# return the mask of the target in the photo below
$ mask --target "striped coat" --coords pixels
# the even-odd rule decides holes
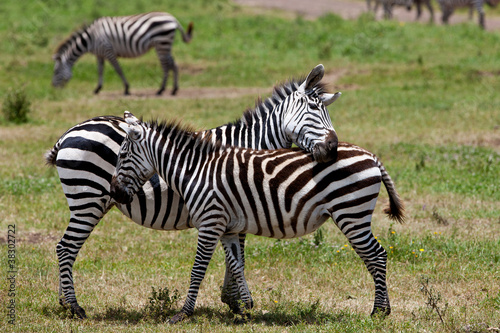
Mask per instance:
[[[141,56],[154,47],[160,61],[163,71],[163,76],[161,87],[157,92],[158,96],[164,92],[169,71],[172,71],[174,76],[174,87],[171,94],[176,94],[178,87],[178,68],[171,54],[171,50],[174,40],[176,30],[180,30],[184,42],[190,42],[192,35],[192,23],[190,23],[186,33],[175,17],[167,13],[152,12],[133,16],[111,17],[103,17],[96,20],[88,26],[75,32],[59,46],[53,58],[55,62],[52,84],[56,87],[64,86],[71,78],[73,65],[81,56],[88,52],[97,56],[99,77],[97,86],[93,93],[97,93],[102,89],[104,64],[105,60],[109,61],[122,80],[125,88],[124,94],[129,95],[129,84],[125,77],[117,58],[121,57],[132,58]]]
[[[386,268],[387,254],[371,233],[371,219],[382,181],[388,190],[391,205],[386,210],[389,216],[399,221],[404,220],[403,207],[390,176],[376,156],[361,148],[347,143],[339,144],[337,160],[319,164],[310,155],[298,150],[279,149],[275,151],[255,150],[232,147],[221,150],[201,136],[168,124],[143,123],[126,111],[125,118],[130,127],[122,126],[128,134],[121,147],[118,161],[111,185],[111,195],[119,202],[125,203],[130,201],[137,190],[157,171],[170,187],[182,197],[191,216],[193,225],[199,230],[197,254],[191,275],[191,283],[185,304],[181,311],[171,319],[172,323],[178,322],[193,313],[199,287],[219,239],[224,246],[227,261],[238,284],[240,294],[246,308],[251,308],[252,302],[243,273],[244,264],[240,252],[237,234],[246,233],[281,239],[299,237],[315,231],[330,217],[346,236],[357,253],[364,261],[375,282],[375,301],[372,313],[391,313],[386,283]]]

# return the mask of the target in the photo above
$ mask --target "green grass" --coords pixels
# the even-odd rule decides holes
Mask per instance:
[[[89,0],[77,3],[46,0],[27,7],[12,1],[0,3],[0,39],[4,48],[0,56],[0,98],[3,103],[10,89],[24,88],[31,103],[27,124],[13,124],[0,117],[0,195],[1,229],[0,330],[31,332],[114,332],[118,331],[289,332],[484,332],[500,326],[500,256],[500,98],[498,94],[500,33],[481,31],[474,22],[446,27],[393,21],[374,21],[368,14],[350,22],[330,14],[313,21],[273,12],[247,10],[227,1],[142,1],[128,2]],[[373,303],[373,281],[360,260],[331,221],[321,228],[321,233],[283,242],[249,235],[246,250],[246,275],[255,303],[251,323],[234,325],[234,317],[219,300],[224,271],[223,251],[217,249],[201,288],[194,317],[174,328],[152,317],[147,305],[153,289],[167,288],[172,293],[177,290],[182,298],[169,310],[171,315],[181,307],[187,288],[196,246],[196,231],[158,232],[136,226],[113,209],[96,228],[78,256],[74,269],[77,297],[90,318],[84,321],[74,319],[57,303],[58,271],[55,246],[68,224],[68,208],[55,170],[46,166],[43,155],[70,126],[98,115],[122,115],[125,109],[146,118],[178,118],[199,128],[208,128],[232,121],[256,101],[257,93],[227,99],[222,92],[236,88],[266,88],[269,94],[274,83],[306,74],[318,63],[324,63],[331,91],[342,90],[343,96],[329,108],[339,139],[361,145],[380,156],[406,205],[407,224],[394,224],[383,215],[381,207],[389,201],[383,189],[373,219],[373,232],[389,254],[388,281],[393,313],[386,319],[368,317]],[[107,63],[102,93],[96,97],[91,93],[97,82],[96,60],[88,54],[75,64],[71,81],[63,90],[50,87],[53,64],[50,57],[59,43],[82,24],[103,15],[123,15],[150,10],[165,10],[174,14],[185,27],[190,20],[195,24],[194,38],[189,45],[177,38],[172,52],[181,68],[180,89],[215,89],[220,95],[183,98],[140,97],[133,93],[156,90],[160,82],[160,68],[154,52],[140,58],[120,61],[131,86],[132,97],[122,97],[122,82]],[[9,225],[16,225],[17,269],[16,294],[17,327],[8,324],[5,310],[8,299],[6,234]],[[435,308],[426,305],[430,298],[421,292],[424,280],[440,300]],[[447,307],[442,321],[436,313]],[[498,9],[488,11],[488,16],[498,15]]]

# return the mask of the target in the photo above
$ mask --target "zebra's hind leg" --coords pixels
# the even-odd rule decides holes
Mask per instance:
[[[174,78],[174,82],[173,86],[172,95],[175,95],[178,89],[178,68],[170,52],[171,50],[169,45],[158,45],[156,48],[157,54],[161,64],[163,71],[163,76],[162,83],[160,88],[156,94],[160,95],[164,92],[166,85],[169,73],[169,71],[173,71]]]
[[[370,230],[356,234],[356,237],[348,237],[353,248],[365,264],[365,265],[372,276],[375,286],[375,295],[374,306],[371,315],[380,314],[385,316],[390,314],[391,310],[387,287],[386,281],[387,259],[387,254],[385,250],[374,237]]]
[[[94,228],[98,223],[104,214],[104,210],[98,205],[87,204],[83,206],[69,205],[72,212],[70,222],[62,238],[56,247],[56,251],[59,264],[59,302],[62,306],[69,307],[72,313],[77,315],[77,317],[83,319],[87,318],[85,311],[78,303],[76,298],[72,271],[75,260],[81,248],[90,235]],[[77,218],[82,216],[93,216],[84,221]],[[80,207],[80,211],[76,211],[75,207]],[[81,207],[85,207],[83,212]]]

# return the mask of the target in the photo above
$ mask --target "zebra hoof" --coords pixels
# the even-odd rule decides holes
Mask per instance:
[[[171,93],[172,96],[175,96],[178,90],[178,88],[174,88]]]
[[[100,92],[101,88],[101,86],[99,86],[94,90],[94,94],[98,94]]]
[[[85,310],[77,304],[71,304],[71,311],[72,315],[76,315],[79,319],[86,319],[87,317]]]
[[[251,320],[251,316],[250,313],[246,312],[240,315],[237,315],[235,319],[234,318],[234,323],[240,325],[240,324],[244,324],[250,321]]]
[[[378,316],[382,317],[382,318],[387,316],[390,315],[391,311],[391,308],[389,307],[383,308],[379,307],[381,308],[374,308],[372,311],[371,316]]]
[[[188,314],[187,314],[183,312],[180,312],[175,315],[169,320],[169,324],[176,324],[184,320],[189,317]]]

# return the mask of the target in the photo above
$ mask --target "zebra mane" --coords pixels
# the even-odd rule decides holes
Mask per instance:
[[[198,131],[191,125],[182,123],[181,120],[173,119],[174,120],[161,121],[155,120],[144,122],[145,126],[155,131],[159,132],[161,136],[165,137],[169,134],[172,137],[179,137],[191,141],[190,145],[194,148],[200,145],[211,152],[221,148],[222,144],[219,140],[215,142],[212,141],[212,133],[209,131]],[[140,120],[142,121],[142,116]]]
[[[83,34],[85,32],[86,32],[90,25],[88,24],[84,24],[79,28],[70,34],[71,35],[57,46],[56,51],[54,55],[56,56],[60,56],[65,53],[68,49],[70,49],[73,43],[76,42],[77,38]]]
[[[243,114],[241,118],[232,123],[232,125],[237,125],[243,122],[248,125],[252,123],[259,115],[263,115],[269,113],[273,109],[275,105],[282,103],[289,95],[298,90],[299,86],[305,81],[306,77],[305,76],[300,78],[293,78],[274,86],[272,95],[269,97],[263,100],[260,97],[256,100],[255,107],[247,109]],[[313,93],[319,95],[326,92],[326,83],[318,82],[313,89]]]

